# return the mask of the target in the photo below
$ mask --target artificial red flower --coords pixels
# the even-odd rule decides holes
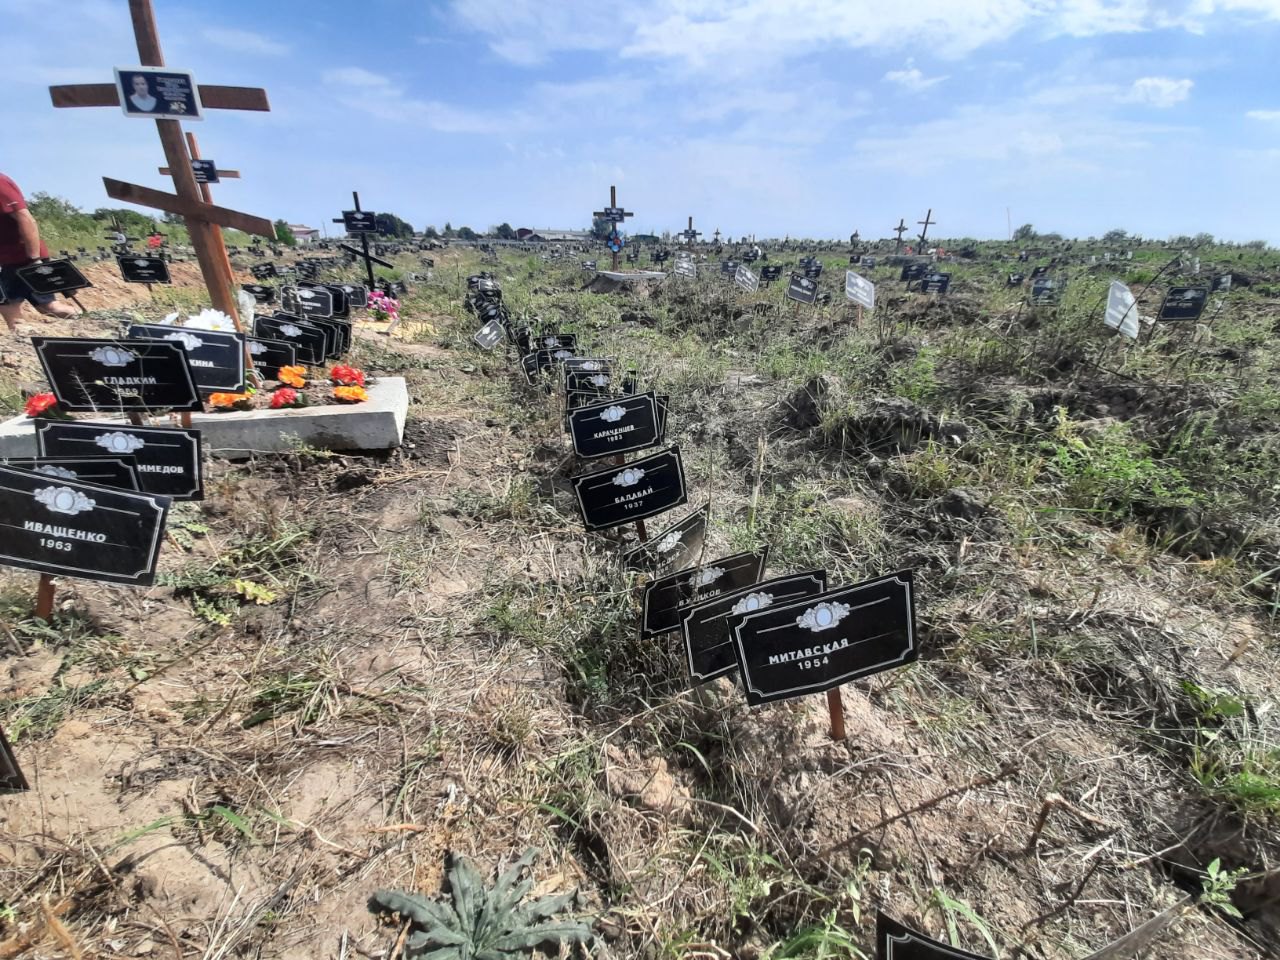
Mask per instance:
[[[273,393],[270,404],[272,409],[278,409],[297,406],[299,405],[299,395],[297,391],[288,387],[283,387],[278,389]]]
[[[330,370],[330,377],[333,383],[344,386],[358,386],[363,387],[365,383],[365,376],[363,371],[345,364],[337,364]]]
[[[25,412],[29,418],[37,418],[52,410],[56,415],[57,399],[52,392],[33,395],[26,401]]]

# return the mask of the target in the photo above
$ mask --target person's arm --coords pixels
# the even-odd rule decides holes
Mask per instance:
[[[39,259],[41,255],[41,246],[38,226],[36,221],[28,209],[24,208],[14,212],[12,215],[17,221],[20,239],[28,257],[33,260]]]

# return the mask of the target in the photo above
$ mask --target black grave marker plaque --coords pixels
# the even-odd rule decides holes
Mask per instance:
[[[215,184],[220,183],[220,179],[215,161],[206,159],[192,159],[191,163],[194,180],[198,184]]]
[[[247,349],[253,360],[256,371],[266,380],[277,380],[281,366],[293,366],[297,364],[296,351],[292,344],[286,342],[247,337]]]
[[[350,235],[367,234],[374,234],[378,232],[378,228],[375,214],[371,212],[350,210],[341,212],[346,232]]]
[[[474,334],[473,341],[484,350],[492,350],[504,337],[504,328],[500,321],[495,319],[487,322]]]
[[[821,692],[853,680],[916,660],[918,656],[913,619],[913,572],[908,570],[830,591],[798,602],[777,605],[752,613],[740,613],[729,618],[728,625],[749,706]]]
[[[600,530],[645,519],[665,512],[688,501],[679,447],[673,447],[654,455],[592,473],[571,478],[587,530]]]
[[[362,284],[342,284],[341,287],[351,308],[362,308],[367,307],[368,301],[368,288]]]
[[[255,336],[261,339],[282,341],[293,345],[297,358],[301,363],[315,365],[323,364],[326,356],[327,337],[325,331],[296,317],[285,314],[278,314],[271,317],[260,316],[255,318],[254,325]]]
[[[1062,290],[1055,278],[1045,276],[1041,276],[1033,280],[1030,294],[1030,298],[1033,305],[1046,306],[1057,304],[1060,299]]]
[[[761,281],[767,283],[771,283],[780,279],[783,268],[781,265],[770,265],[762,268],[761,273]]]
[[[1009,273],[1007,280],[1007,287],[1011,288],[1020,287],[1025,280],[1024,274],[1018,273]]]
[[[127,329],[128,340],[148,340],[177,343],[185,349],[193,381],[202,392],[210,393],[219,391],[242,392],[245,386],[245,334],[183,328],[166,325],[134,324]]]
[[[876,932],[876,960],[988,960],[978,955],[950,946],[917,933],[881,913],[877,913]]]
[[[117,256],[118,267],[125,282],[151,284],[171,284],[171,278],[166,261],[160,257],[129,255]]]
[[[817,282],[809,277],[792,272],[786,293],[786,298],[797,302],[811,305],[815,303],[818,292]]]
[[[78,421],[39,421],[36,427],[36,441],[40,456],[51,458],[97,456],[131,456],[136,464],[139,486],[144,493],[165,495],[175,500],[199,500],[203,498],[200,431],[162,427],[142,427]]]
[[[15,269],[15,273],[37,294],[50,295],[94,286],[67,258],[61,260],[45,260]]]
[[[48,380],[63,409],[72,412],[141,412],[163,409],[198,412],[202,406],[184,348],[173,342],[33,337],[32,342]]]
[[[699,684],[732,672],[738,666],[731,637],[727,629],[727,618],[821,594],[826,588],[826,571],[817,570],[774,578],[683,608],[680,612],[680,623],[691,677]]]
[[[152,584],[169,505],[168,497],[127,492],[0,465],[0,547],[0,563],[53,575],[136,585]]]
[[[672,574],[647,584],[644,590],[640,637],[647,639],[680,628],[680,608],[709,600],[724,593],[735,592],[758,582],[763,575],[768,549],[755,553],[744,553],[711,561],[704,565]]]
[[[616,398],[569,410],[568,424],[574,450],[577,455],[586,459],[594,459],[639,450],[661,443],[656,401],[653,392]]]
[[[282,294],[282,309],[286,312],[295,314],[304,319],[321,318],[331,318],[334,314],[334,303],[331,291],[322,287],[295,287],[285,288]]]
[[[936,293],[942,295],[947,294],[952,275],[949,273],[933,273],[921,278],[920,290],[925,293]]]
[[[710,503],[699,508],[657,535],[623,554],[624,569],[633,572],[643,571],[658,577],[688,567],[701,558],[710,512]]]
[[[241,289],[250,294],[254,299],[255,303],[263,305],[269,305],[274,303],[276,299],[276,288],[270,285],[256,284],[242,284]]]
[[[1202,286],[1193,287],[1174,287],[1169,289],[1157,315],[1158,321],[1193,321],[1199,319],[1207,303],[1209,288]]]
[[[140,489],[137,477],[137,462],[132,456],[86,456],[82,457],[54,457],[12,458],[0,460],[1,464],[50,476],[105,486],[137,493]]]
[[[923,263],[903,264],[900,275],[900,281],[910,282],[922,280],[928,274],[928,265]]]

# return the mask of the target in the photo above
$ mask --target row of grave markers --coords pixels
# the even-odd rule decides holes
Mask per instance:
[[[766,578],[769,548],[703,561],[710,508],[707,503],[653,539],[621,554],[624,569],[653,575],[643,588],[639,631],[644,641],[680,633],[690,677],[695,685],[738,672],[749,705],[753,706],[827,691],[832,707],[833,736],[843,738],[842,713],[837,721],[839,685],[917,660],[913,571],[902,571],[832,590],[822,569]],[[682,461],[677,446],[627,461],[624,455],[664,444],[670,399],[654,392],[637,392],[636,372],[627,370],[617,391],[611,358],[583,356],[577,334],[517,327],[502,302],[500,289],[491,276],[469,277],[468,309],[485,322],[473,337],[480,348],[492,351],[505,340],[514,348],[527,382],[551,392],[558,385],[564,402],[565,424],[575,455],[585,461],[614,460],[609,466],[570,477],[587,530],[603,530],[659,515],[687,502]],[[986,958],[920,934],[878,911],[875,938],[877,960],[982,960]],[[869,309],[874,306],[874,283],[848,270],[845,294]],[[1096,953],[1095,958],[1110,955],[1114,944]]]
[[[280,289],[283,310],[254,318],[254,335],[204,327],[220,321],[194,316],[183,326],[166,323],[127,323],[118,338],[32,337],[33,346],[61,414],[126,414],[131,423],[37,417],[32,420],[37,456],[0,459],[0,563],[40,573],[35,614],[45,620],[52,616],[55,576],[143,587],[153,583],[170,504],[203,499],[202,433],[185,422],[182,427],[144,425],[142,417],[168,411],[184,415],[203,409],[203,398],[214,392],[243,392],[252,373],[262,380],[277,380],[280,367],[339,360],[352,344],[351,308],[366,304],[368,291],[360,284],[300,284]],[[22,790],[30,787],[0,729],[0,789]],[[57,278],[62,293],[90,285],[70,264],[46,264],[54,269],[34,276]],[[275,288],[258,287],[250,292],[259,304],[274,301]]]
[[[576,457],[585,463],[608,461],[608,466],[579,472],[569,478],[586,530],[597,532],[637,523],[642,543],[622,556],[623,567],[655,576],[644,588],[639,635],[648,641],[673,632],[681,636],[692,683],[700,684],[738,672],[748,703],[754,705],[827,692],[834,738],[844,738],[840,685],[916,660],[913,572],[908,569],[853,585],[832,588],[821,569],[766,578],[767,550],[702,561],[710,509],[704,505],[649,541],[640,525],[689,502],[681,447],[665,445],[671,398],[653,391],[639,392],[636,371],[619,372],[615,359],[590,355],[576,334],[517,326],[503,304],[499,285],[491,276],[468,277],[467,308],[484,322],[473,338],[479,347],[493,351],[504,339],[515,349],[525,381],[562,397],[565,429]]]

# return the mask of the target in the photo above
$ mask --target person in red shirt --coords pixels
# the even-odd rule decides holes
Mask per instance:
[[[49,256],[47,248],[41,240],[37,223],[28,209],[22,193],[14,181],[0,172],[0,313],[11,333],[15,333],[24,301],[29,302],[39,312],[51,317],[68,318],[76,315],[76,311],[53,296],[36,294],[17,273],[17,269]]]

